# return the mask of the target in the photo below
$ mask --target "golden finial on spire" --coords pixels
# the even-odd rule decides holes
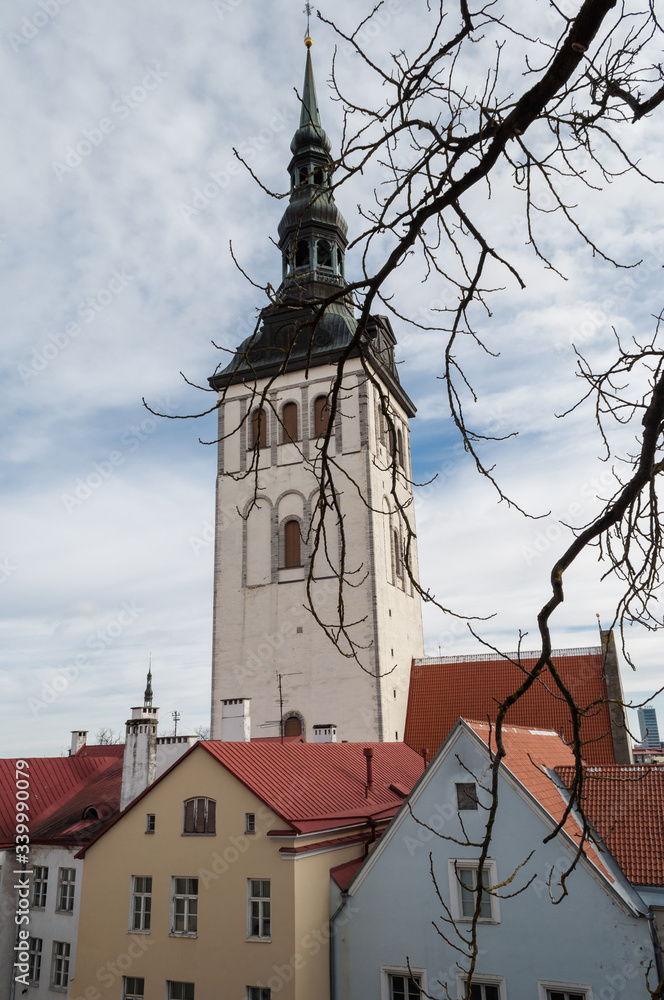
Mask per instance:
[[[310,17],[313,8],[311,3],[306,3],[303,11],[307,16],[307,26],[306,33],[304,41],[305,46],[309,49],[313,45],[313,41],[310,35]]]

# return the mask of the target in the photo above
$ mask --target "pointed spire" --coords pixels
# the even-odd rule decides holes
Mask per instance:
[[[295,154],[308,147],[321,148],[328,154],[331,148],[331,143],[321,124],[311,54],[312,39],[308,35],[304,41],[307,48],[307,54],[301,102],[301,110],[299,127],[295,134],[291,143],[291,151]]]
[[[146,688],[144,694],[144,707],[151,707],[153,699],[151,664],[151,654],[150,654]]]

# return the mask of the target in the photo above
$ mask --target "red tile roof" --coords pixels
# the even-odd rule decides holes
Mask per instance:
[[[639,765],[631,766],[615,766],[588,767],[585,772],[583,799],[586,814],[629,880],[636,885],[664,886],[664,767]],[[567,786],[571,785],[573,773],[570,767],[556,767],[556,771]]]
[[[18,772],[29,784],[28,794],[30,839],[34,843],[78,844],[88,840],[119,810],[122,772],[122,759],[116,752],[109,756],[79,755],[60,758],[27,758],[28,767]],[[16,774],[16,759],[0,759],[0,848],[13,847],[16,821],[15,810]],[[83,821],[83,813],[88,806],[96,808],[99,819]]]
[[[209,742],[199,744],[265,802],[298,833],[352,825],[369,817],[389,819],[403,802],[403,795],[391,789],[390,784],[411,789],[422,773],[423,763],[421,756],[403,743],[328,743],[322,744],[265,742]],[[366,746],[373,749],[372,769],[373,785],[366,794],[367,765],[363,751]]]
[[[433,756],[460,717],[496,721],[497,703],[520,686],[524,678],[524,669],[493,653],[484,655],[429,658],[413,660],[404,737],[404,741],[419,753],[426,747],[429,758]],[[581,730],[584,758],[591,764],[615,764],[601,647],[585,649],[557,650],[553,652],[554,664],[578,704],[583,707],[597,703],[582,720]],[[572,732],[567,706],[558,693],[550,674],[546,672],[510,710],[506,720],[512,725],[554,730],[571,742]],[[532,669],[537,660],[537,653],[521,653],[521,662],[525,670]],[[519,654],[507,654],[516,661]]]
[[[512,726],[504,726],[502,736],[506,755],[501,762],[539,803],[557,824],[562,818],[566,804],[561,791],[545,772],[557,770],[560,764],[568,771],[574,770],[574,755],[555,732]],[[487,724],[466,720],[468,725],[492,751],[496,750],[494,729]],[[613,883],[612,878],[595,850],[586,843],[584,851],[589,860]],[[563,829],[578,845],[581,838],[581,827],[571,815],[566,820]]]

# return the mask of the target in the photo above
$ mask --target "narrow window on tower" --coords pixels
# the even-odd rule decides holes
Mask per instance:
[[[317,263],[318,267],[327,270],[332,270],[333,266],[332,255],[332,246],[330,242],[321,239],[317,241]]]
[[[295,253],[295,265],[296,269],[308,268],[310,265],[310,248],[309,244],[305,239],[297,243]]]
[[[282,413],[283,443],[288,443],[298,441],[298,409],[297,404],[293,402],[289,402],[284,405]]]
[[[398,464],[401,468],[405,470],[404,453],[403,441],[403,437],[401,429],[397,429],[397,458]]]
[[[294,519],[286,521],[284,528],[285,568],[293,568],[302,566],[301,557],[301,537],[299,520]]]
[[[252,413],[252,448],[265,448],[267,445],[267,415],[264,408],[260,407]]]
[[[314,437],[324,436],[327,432],[330,415],[327,396],[318,396],[314,402]]]

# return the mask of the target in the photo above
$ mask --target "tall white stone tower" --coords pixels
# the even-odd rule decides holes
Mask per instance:
[[[405,528],[392,491],[394,471],[398,503],[414,528],[408,422],[416,411],[400,384],[394,357],[395,338],[388,317],[373,316],[359,342],[350,347],[358,328],[349,296],[343,296],[347,225],[335,203],[331,187],[330,141],[321,126],[310,55],[308,50],[300,122],[291,144],[291,197],[278,229],[284,271],[275,302],[262,311],[258,332],[240,345],[230,364],[210,379],[220,398],[216,528],[211,738],[241,738],[300,734],[309,740],[402,740],[411,660],[423,647],[420,599],[405,567]],[[320,451],[330,422],[331,388],[343,356],[343,382],[330,434],[330,468],[324,469]],[[341,558],[346,635],[338,634]],[[327,503],[317,554],[312,558],[324,495]],[[417,580],[417,551],[413,542],[407,560]],[[320,314],[319,300],[334,293],[343,293]],[[320,479],[328,471],[333,479],[321,494]],[[341,514],[329,503],[334,492]],[[308,592],[319,620],[310,612]]]
[[[152,677],[150,669],[147,676],[147,683],[144,695],[144,705],[131,708],[131,717],[126,723],[126,728],[120,805],[121,811],[156,778],[157,749],[158,708],[153,706]]]

